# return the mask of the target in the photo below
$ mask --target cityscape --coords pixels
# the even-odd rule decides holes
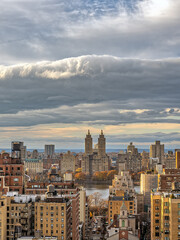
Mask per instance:
[[[63,239],[71,240],[98,239],[179,239],[180,220],[180,149],[175,149],[166,153],[164,144],[159,141],[151,144],[148,151],[139,152],[131,141],[124,151],[106,153],[106,138],[102,129],[100,132],[97,143],[93,145],[93,139],[88,129],[84,141],[84,151],[77,153],[69,151],[56,153],[54,144],[45,144],[43,153],[37,150],[29,151],[23,142],[15,141],[11,142],[11,152],[2,151],[0,155],[0,227],[1,239],[54,239],[58,240]]]
[[[180,0],[18,0],[0,0],[0,207],[0,240],[180,240],[180,63]]]

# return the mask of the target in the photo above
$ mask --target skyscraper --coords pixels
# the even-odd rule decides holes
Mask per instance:
[[[90,134],[90,132],[88,129],[88,134],[86,135],[85,142],[85,153],[82,158],[82,171],[88,174],[93,175],[94,172],[103,171],[108,171],[109,169],[109,158],[106,153],[106,149],[105,144],[106,146],[106,140],[103,134],[103,133],[102,129],[98,139],[98,144],[96,144],[94,150],[92,147],[92,138]]]
[[[106,140],[103,133],[103,130],[101,130],[101,134],[99,135],[98,142],[98,152],[100,156],[102,156],[106,154]]]
[[[164,144],[160,144],[160,141],[155,141],[155,144],[150,145],[150,158],[157,158],[159,159],[159,163],[165,164],[164,163]]]
[[[85,142],[85,154],[92,154],[93,150],[92,152],[93,149],[92,146],[93,142],[90,132],[90,130],[88,130],[88,134],[86,135]]]
[[[45,145],[45,156],[53,157],[52,156],[54,155],[55,149],[55,145],[51,144],[49,145]]]

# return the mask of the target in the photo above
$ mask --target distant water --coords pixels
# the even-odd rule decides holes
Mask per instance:
[[[78,153],[80,152],[84,152],[84,149],[56,149],[55,152],[58,153],[64,153],[68,151],[68,150],[72,152]],[[106,149],[107,154],[108,153],[113,152],[119,153],[118,152],[122,150],[125,151],[127,150],[125,149]],[[149,152],[149,149],[139,149],[138,147],[138,150],[140,153],[144,151]],[[4,149],[0,149],[0,151],[5,150],[7,152],[11,152],[11,149],[5,148]],[[174,149],[165,149],[165,153],[167,153],[169,151],[174,151]],[[44,149],[37,149],[39,153],[43,153],[44,151]],[[31,151],[31,152],[35,149],[27,149],[27,151]]]
[[[103,199],[107,199],[109,196],[109,186],[105,185],[91,185],[85,188],[86,190],[86,195],[88,196],[95,193],[96,192],[100,193]],[[134,187],[136,192],[139,193],[140,193],[140,186],[136,186]]]

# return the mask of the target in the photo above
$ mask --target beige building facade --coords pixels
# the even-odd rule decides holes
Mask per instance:
[[[152,193],[151,198],[151,240],[179,240],[180,238],[180,198],[179,196],[180,192],[177,192],[173,191],[171,192],[167,192],[159,193],[161,192]]]

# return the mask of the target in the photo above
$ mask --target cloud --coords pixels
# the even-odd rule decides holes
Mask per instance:
[[[0,44],[1,64],[8,64],[46,60],[52,60],[63,59],[67,57],[76,57],[81,55],[94,54],[100,55],[105,54],[120,57],[154,58],[175,57],[179,57],[180,36],[179,23],[180,18],[179,14],[180,6],[179,0],[138,0],[130,1],[120,0],[108,1],[92,0],[84,1],[78,0],[73,2],[69,0],[64,0],[60,1],[54,0],[49,1],[39,0],[38,3],[33,0],[24,1],[12,0],[0,2],[1,15],[0,17],[1,39]]]
[[[82,124],[86,123],[99,125],[105,123],[109,125],[132,123],[179,123],[180,119],[179,100],[179,91],[180,59],[149,60],[129,59],[124,59],[111,56],[98,56],[94,55],[65,59],[53,62],[39,62],[35,64],[25,64],[10,66],[0,66],[0,106],[1,110],[0,119],[0,126],[29,126],[41,124],[60,123],[71,123]]]

